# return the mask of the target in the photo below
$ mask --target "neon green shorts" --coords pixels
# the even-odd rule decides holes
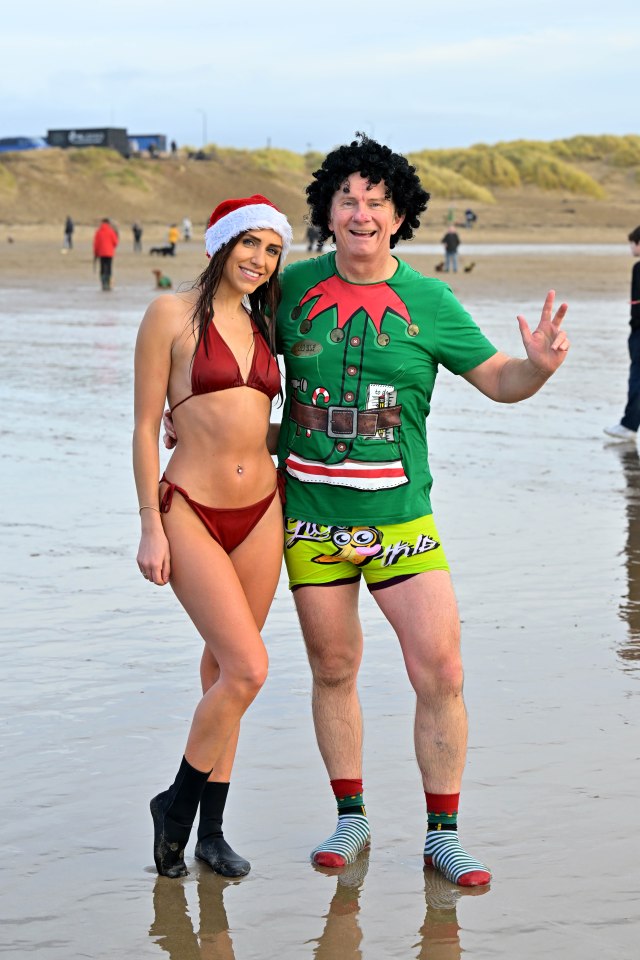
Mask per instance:
[[[331,526],[285,517],[285,546],[284,553],[291,590],[308,585],[323,585],[353,582],[363,576],[369,589],[374,590],[422,572],[435,569],[447,571],[449,567],[431,514],[406,522],[376,526]]]

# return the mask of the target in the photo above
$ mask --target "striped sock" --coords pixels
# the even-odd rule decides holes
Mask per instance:
[[[311,858],[314,863],[328,867],[341,867],[354,862],[360,852],[368,846],[370,841],[370,833],[368,821],[363,803],[362,779],[339,779],[330,781],[338,806],[338,822],[334,833],[312,851]]]
[[[486,866],[468,854],[461,845],[457,832],[457,818],[459,794],[449,795],[426,794],[428,817],[428,828],[424,850],[424,862],[426,866],[432,866],[441,872],[450,882],[463,886],[479,886],[488,884],[492,877]]]

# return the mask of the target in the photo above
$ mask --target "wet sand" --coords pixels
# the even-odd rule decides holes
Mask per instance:
[[[360,686],[365,718],[365,790],[373,834],[371,854],[340,877],[315,871],[308,863],[309,849],[334,828],[334,805],[312,733],[308,668],[284,577],[264,632],[271,659],[270,678],[245,720],[225,825],[230,841],[254,863],[251,875],[239,882],[223,882],[187,855],[190,874],[183,882],[156,878],[147,800],[170,781],[181,753],[196,697],[200,642],[169,589],[152,589],[136,572],[138,521],[130,463],[132,351],[139,318],[152,293],[149,259],[122,253],[115,267],[116,289],[101,294],[86,251],[37,259],[14,249],[0,264],[2,292],[1,426],[4,452],[2,719],[5,758],[2,877],[3,954],[9,958],[154,958],[224,960],[382,960],[537,959],[545,955],[580,960],[635,957],[640,929],[640,847],[635,826],[640,780],[638,757],[640,634],[640,463],[635,449],[606,444],[601,427],[618,420],[624,399],[630,258],[622,246],[619,256],[545,254],[479,258],[475,270],[452,279],[456,292],[500,348],[519,353],[516,311],[536,319],[547,286],[571,302],[567,325],[574,344],[566,366],[539,396],[516,407],[498,407],[446,372],[438,380],[430,426],[435,512],[454,576],[462,617],[470,743],[461,807],[461,835],[470,849],[494,869],[489,891],[469,896],[421,868],[425,805],[412,752],[412,698],[396,642],[365,590],[361,598],[367,637]],[[194,249],[160,265],[177,281],[193,276],[202,259]],[[411,259],[429,273],[433,256]]]

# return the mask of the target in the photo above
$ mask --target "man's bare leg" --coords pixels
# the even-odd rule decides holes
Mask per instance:
[[[466,758],[467,732],[467,716],[463,696],[463,675],[460,648],[460,632],[458,610],[448,571],[434,570],[420,574],[402,582],[374,591],[372,595],[399,638],[408,675],[417,697],[414,734],[416,755],[425,791],[442,794],[459,792]]]
[[[415,749],[429,809],[429,828],[424,852],[425,864],[436,866],[450,881],[464,885],[487,884],[491,878],[487,868],[464,851],[457,836],[457,804],[466,757],[467,737],[467,717],[463,697],[463,674],[460,647],[460,629],[457,605],[448,571],[432,570],[373,592],[374,597],[399,638],[408,675],[416,694]]]
[[[370,833],[361,795],[362,767],[362,720],[357,688],[357,677],[362,655],[363,638],[358,613],[358,583],[335,585],[300,587],[294,594],[313,678],[312,709],[317,742],[338,802],[339,818],[336,830],[327,840],[312,851],[313,862],[327,866],[342,866],[353,861],[369,843]],[[354,794],[344,793],[347,783],[350,791],[359,789],[360,793]]]

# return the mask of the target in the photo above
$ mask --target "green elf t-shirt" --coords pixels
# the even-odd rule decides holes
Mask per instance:
[[[325,524],[364,525],[400,522],[431,513],[426,423],[439,363],[455,374],[465,373],[491,357],[496,351],[444,282],[423,276],[400,259],[395,274],[387,281],[369,284],[350,283],[338,275],[333,252],[318,258],[299,261],[288,266],[281,277],[283,296],[277,317],[278,351],[283,354],[286,373],[286,395],[279,444],[279,464],[286,480],[286,514],[297,519]]]

